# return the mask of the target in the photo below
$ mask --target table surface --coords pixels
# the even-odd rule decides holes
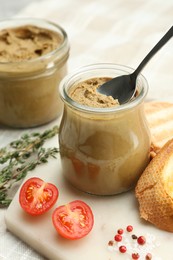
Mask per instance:
[[[31,17],[44,18],[59,24],[66,30],[69,38],[71,48],[68,66],[70,72],[84,65],[102,62],[108,62],[122,64],[135,68],[154,45],[172,25],[173,9],[173,0],[168,0],[164,1],[160,0],[122,0],[82,0],[65,0],[61,1],[55,0],[41,0],[33,1],[29,0],[21,1],[0,0],[1,9],[0,14],[0,18],[11,18],[12,16],[21,17]],[[149,85],[148,99],[153,99],[173,101],[173,92],[172,88],[173,80],[173,72],[172,74],[173,61],[172,40],[170,40],[150,62],[143,71],[143,75],[147,78]],[[33,260],[44,259],[29,247],[6,230],[4,219],[5,209],[0,209],[0,260]],[[20,136],[25,130],[15,130],[0,126],[0,144],[3,146]],[[56,124],[57,120],[47,125],[33,129],[36,131],[47,129]],[[26,131],[33,131],[29,129]],[[171,258],[166,260],[173,260]]]

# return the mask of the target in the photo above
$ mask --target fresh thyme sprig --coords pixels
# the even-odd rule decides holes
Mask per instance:
[[[21,138],[10,143],[8,147],[0,148],[0,164],[5,164],[5,166],[1,169],[0,174],[0,207],[4,207],[9,205],[12,199],[9,195],[9,192],[13,185],[23,179],[27,175],[28,171],[32,171],[35,167],[39,165],[48,162],[49,157],[55,158],[58,152],[58,148],[43,148],[43,145],[47,139],[50,139],[58,133],[58,127],[54,127],[53,129],[47,130],[42,133],[38,133],[24,134]]]
[[[15,159],[18,160],[25,159],[30,156],[30,154],[37,150],[37,149],[43,145],[46,140],[51,138],[57,134],[58,132],[58,127],[56,126],[51,129],[47,130],[42,133],[35,132],[30,134],[25,133],[25,134],[21,136],[21,138],[10,143],[9,146],[1,148],[0,151],[0,164],[2,164],[8,161],[9,160]]]

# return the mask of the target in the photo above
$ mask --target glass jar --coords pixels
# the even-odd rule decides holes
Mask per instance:
[[[137,79],[138,95],[132,100],[125,104],[109,108],[97,108],[81,105],[70,98],[68,94],[71,87],[80,82],[89,79],[97,77],[114,77],[125,74],[132,73],[133,69],[124,66],[113,64],[94,64],[96,65],[85,66],[72,75],[67,75],[60,84],[60,95],[64,103],[64,110],[62,120],[60,126],[59,138],[61,162],[62,162],[62,170],[65,177],[71,184],[82,191],[93,194],[100,195],[112,195],[124,192],[134,187],[139,177],[149,162],[150,139],[150,135],[144,112],[143,102],[148,90],[148,85],[146,79],[141,75]]]
[[[13,127],[32,127],[48,123],[57,117],[62,114],[62,110],[63,104],[59,96],[59,83],[66,74],[67,72],[67,61],[69,54],[69,46],[67,34],[60,26],[49,21],[38,19],[20,18],[22,19],[14,19],[0,22],[0,31],[7,29],[14,29],[22,27],[33,26],[51,31],[59,37],[60,43],[51,51],[38,57],[19,61],[0,62],[0,124],[2,124]],[[28,35],[29,41],[32,41],[32,36]],[[44,32],[41,36],[40,37],[44,36]],[[46,43],[43,47],[46,48]]]

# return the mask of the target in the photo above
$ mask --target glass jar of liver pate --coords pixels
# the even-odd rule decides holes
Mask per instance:
[[[67,61],[69,54],[69,46],[67,34],[60,26],[49,21],[38,19],[20,18],[22,19],[14,19],[0,22],[0,107],[0,124],[1,124],[13,127],[21,127],[21,128],[38,126],[50,122],[62,113],[63,104],[59,96],[59,83],[66,74],[67,72]]]
[[[121,193],[133,188],[144,169],[149,162],[150,139],[150,135],[145,116],[143,106],[143,102],[148,90],[148,85],[146,80],[141,74],[138,78],[137,84],[138,88],[138,92],[137,96],[127,103],[113,107],[105,108],[92,107],[80,104],[72,99],[69,94],[71,89],[75,89],[75,87],[79,82],[91,80],[93,78],[107,77],[112,78],[124,74],[131,73],[133,69],[121,65],[111,64],[94,64],[96,65],[85,66],[72,75],[66,76],[60,84],[60,95],[64,103],[64,111],[60,127],[59,137],[60,151],[62,166],[62,170],[65,177],[71,184],[80,190],[89,193],[97,195],[111,195]]]

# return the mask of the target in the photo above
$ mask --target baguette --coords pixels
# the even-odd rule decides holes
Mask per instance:
[[[151,161],[142,174],[137,183],[135,190],[135,194],[139,204],[140,217],[150,222],[156,226],[160,229],[168,231],[173,233],[173,172],[173,139],[169,140],[159,152]]]

